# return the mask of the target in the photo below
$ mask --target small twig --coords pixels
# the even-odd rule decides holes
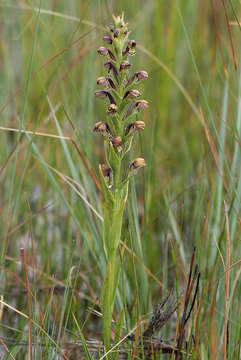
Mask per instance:
[[[173,314],[176,310],[178,306],[176,299],[173,299],[170,292],[167,297],[159,304],[154,308],[152,317],[146,330],[144,331],[143,336],[146,337],[151,338],[155,332],[159,331],[168,321]],[[166,309],[165,307],[166,304]]]
[[[5,350],[8,354],[13,360],[16,360],[12,354],[11,353],[4,341],[0,338],[0,342]]]

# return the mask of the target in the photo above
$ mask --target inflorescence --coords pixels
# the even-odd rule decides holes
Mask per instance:
[[[136,40],[128,40],[129,32],[122,16],[117,17],[113,16],[114,23],[106,27],[107,32],[103,38],[107,46],[101,46],[97,51],[99,55],[105,58],[104,66],[106,74],[97,79],[97,85],[103,89],[95,91],[95,96],[100,99],[105,101],[106,107],[106,121],[96,123],[93,130],[103,136],[105,140],[105,144],[107,165],[102,165],[102,172],[111,187],[119,185],[114,179],[115,175],[115,168],[114,164],[116,155],[121,162],[127,152],[130,150],[133,137],[136,133],[144,130],[146,124],[142,121],[135,121],[135,115],[148,107],[148,101],[141,99],[141,93],[135,87],[143,80],[145,80],[149,77],[146,71],[135,72],[130,75],[131,64],[128,59],[136,54]],[[128,165],[127,178],[138,170],[146,165],[144,158],[136,158]],[[119,183],[127,179],[118,179]]]

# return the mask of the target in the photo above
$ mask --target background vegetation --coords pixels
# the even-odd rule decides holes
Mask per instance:
[[[146,129],[140,136],[133,151],[134,156],[143,155],[148,165],[139,177],[132,181],[123,234],[125,248],[116,315],[123,307],[125,324],[124,335],[150,317],[152,306],[160,302],[172,289],[178,294],[185,289],[191,256],[195,246],[197,263],[201,276],[197,302],[186,332],[188,348],[196,359],[240,359],[241,317],[240,297],[241,293],[241,246],[240,242],[241,176],[240,136],[241,126],[240,28],[236,22],[240,17],[240,4],[239,0],[219,1],[105,0],[93,1],[38,0],[10,1],[0,2],[0,102],[1,106],[0,139],[1,143],[0,160],[0,208],[1,266],[0,270],[1,308],[0,340],[3,359],[22,359],[31,354],[33,359],[80,359],[84,335],[88,348],[97,347],[101,336],[100,318],[98,302],[105,266],[105,259],[102,247],[102,213],[100,197],[93,178],[97,176],[98,164],[103,156],[102,141],[92,133],[94,123],[103,119],[103,105],[94,99],[96,77],[102,75],[101,60],[95,52],[102,43],[103,25],[110,22],[112,13],[118,14],[123,11],[138,45],[134,68],[149,71],[149,80],[143,84],[144,97],[149,101],[149,108],[141,118],[146,124]],[[175,336],[175,318],[162,331],[161,337],[167,341]],[[126,343],[127,350],[134,345]]]

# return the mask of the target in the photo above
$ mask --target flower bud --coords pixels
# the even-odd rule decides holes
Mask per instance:
[[[131,48],[135,48],[136,46],[136,41],[135,40],[131,40],[128,42],[128,46]]]
[[[148,79],[148,73],[145,71],[139,71],[141,72],[137,72],[136,75],[137,79],[140,80]]]
[[[119,153],[122,151],[122,147],[120,146],[122,143],[122,139],[119,135],[118,137],[112,139],[112,143]]]
[[[130,49],[129,49],[128,45],[125,50],[122,51],[122,56],[124,57],[128,54]]]
[[[108,79],[104,77],[99,77],[97,80],[97,85],[99,85],[105,87],[105,88],[108,87],[109,83]]]
[[[110,104],[107,110],[107,115],[110,116],[115,116],[117,114],[118,108],[116,105],[117,104]]]
[[[114,32],[114,26],[111,22],[111,24],[109,24],[107,28],[110,28],[108,29],[112,32]]]
[[[148,106],[148,102],[145,100],[139,100],[137,106],[138,110],[141,109],[146,109]]]
[[[129,165],[129,168],[132,169],[137,170],[146,166],[146,163],[144,159],[142,158],[138,158],[134,159]]]
[[[100,47],[97,51],[100,55],[105,56],[109,55],[108,54],[108,49],[102,46],[103,47]]]
[[[102,168],[101,166],[102,170],[102,172],[104,176],[105,177],[109,177],[109,175],[111,171],[111,170],[106,164],[102,164]]]
[[[115,101],[112,95],[108,92],[106,92],[107,97],[109,98],[110,104],[115,104]]]
[[[113,18],[115,25],[115,27],[120,26],[122,28],[124,26],[123,13],[120,17],[119,14],[116,18],[113,14]]]
[[[110,133],[109,132],[109,128],[107,124],[103,122],[97,122],[94,127],[93,130],[94,132],[98,132],[104,134]]]
[[[99,91],[95,91],[94,95],[98,98],[104,100],[106,97],[106,92],[101,90],[97,90]]]
[[[109,184],[111,184],[113,179],[113,176],[111,168],[109,168],[106,164],[102,164],[101,169],[104,177],[105,177]]]
[[[104,63],[104,67],[106,68],[109,73],[110,71],[114,65],[109,61],[108,61]]]
[[[131,64],[127,61],[122,61],[122,63],[120,65],[120,71],[124,71],[128,70],[131,66]]]
[[[128,46],[127,46],[125,50],[123,51],[122,52],[123,57],[127,55],[127,54],[131,56],[137,55],[136,54],[136,53],[135,49]]]
[[[133,127],[134,128],[138,131],[143,131],[145,127],[145,123],[142,121],[136,121],[135,123],[131,124]]]
[[[117,137],[112,139],[112,144],[116,147],[120,146],[122,142],[122,138],[119,136]]]
[[[132,99],[133,99],[137,98],[141,96],[141,93],[137,90],[132,89],[132,90],[127,91],[124,96],[123,99],[127,98],[128,97]]]
[[[106,35],[103,37],[103,41],[104,41],[109,44],[112,44],[112,40],[110,36]]]
[[[114,83],[111,78],[108,78],[109,85],[114,89],[116,90],[116,87]]]
[[[109,50],[108,49],[108,53],[111,59],[115,61],[116,61],[116,59],[113,53]]]
[[[131,89],[133,90],[130,90],[128,95],[133,99],[141,96],[141,93],[137,90]]]
[[[134,80],[139,81],[143,80],[148,78],[148,73],[145,71],[141,71],[139,72],[135,72],[129,79],[125,85],[125,87],[126,87],[130,86],[133,82]]]
[[[100,47],[97,51],[100,55],[105,56],[109,55],[110,58],[115,61],[116,59],[113,53],[108,49],[104,47]]]
[[[111,61],[106,62],[104,63],[104,67],[106,68],[108,72],[112,71],[117,82],[118,82],[118,75],[116,67],[113,65]]]
[[[132,115],[134,110],[139,111],[148,107],[148,102],[145,100],[138,100],[140,101],[135,102],[132,104],[131,105],[127,111],[125,118],[126,116],[126,118],[131,115]]]
[[[118,38],[120,34],[120,29],[116,29],[115,31],[114,29],[114,38]]]
[[[116,87],[114,83],[111,78],[101,77],[100,76],[97,80],[97,85],[102,86],[105,88],[108,88],[110,86],[114,89],[116,89]]]
[[[125,85],[125,88],[131,85],[135,79],[136,77],[136,73],[134,73],[128,80]]]
[[[125,131],[125,135],[130,135],[134,134],[135,131],[139,131],[137,132],[143,131],[145,127],[145,123],[142,121],[135,121],[137,122],[128,125]]]
[[[129,55],[131,56],[135,56],[136,54],[136,53],[135,49],[131,48],[130,48],[128,52]]]
[[[94,95],[98,98],[104,100],[106,99],[107,96],[111,104],[115,104],[115,101],[113,97],[108,91],[98,90],[99,91],[95,91]]]

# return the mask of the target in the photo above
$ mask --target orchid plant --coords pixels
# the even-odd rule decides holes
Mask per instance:
[[[147,71],[141,71],[130,74],[131,64],[128,59],[136,54],[136,40],[128,40],[129,32],[123,16],[113,16],[113,23],[106,27],[106,33],[103,39],[106,44],[98,49],[98,54],[105,58],[104,66],[105,74],[97,79],[97,84],[102,89],[95,92],[95,96],[99,99],[104,100],[106,107],[106,121],[97,122],[94,127],[94,132],[99,133],[103,136],[104,140],[106,163],[99,166],[101,188],[103,195],[103,210],[104,214],[103,237],[104,249],[107,261],[107,266],[100,299],[103,317],[103,339],[106,350],[109,350],[111,345],[111,327],[114,304],[119,280],[120,264],[119,250],[123,220],[123,214],[128,194],[128,188],[130,176],[134,175],[141,168],[146,166],[145,160],[140,157],[136,158],[126,166],[124,161],[127,154],[131,148],[134,135],[139,132],[144,130],[146,124],[142,121],[137,121],[136,116],[140,111],[145,109],[149,106],[146,100],[141,99],[141,93],[135,88],[142,80],[146,80],[148,77]]]

